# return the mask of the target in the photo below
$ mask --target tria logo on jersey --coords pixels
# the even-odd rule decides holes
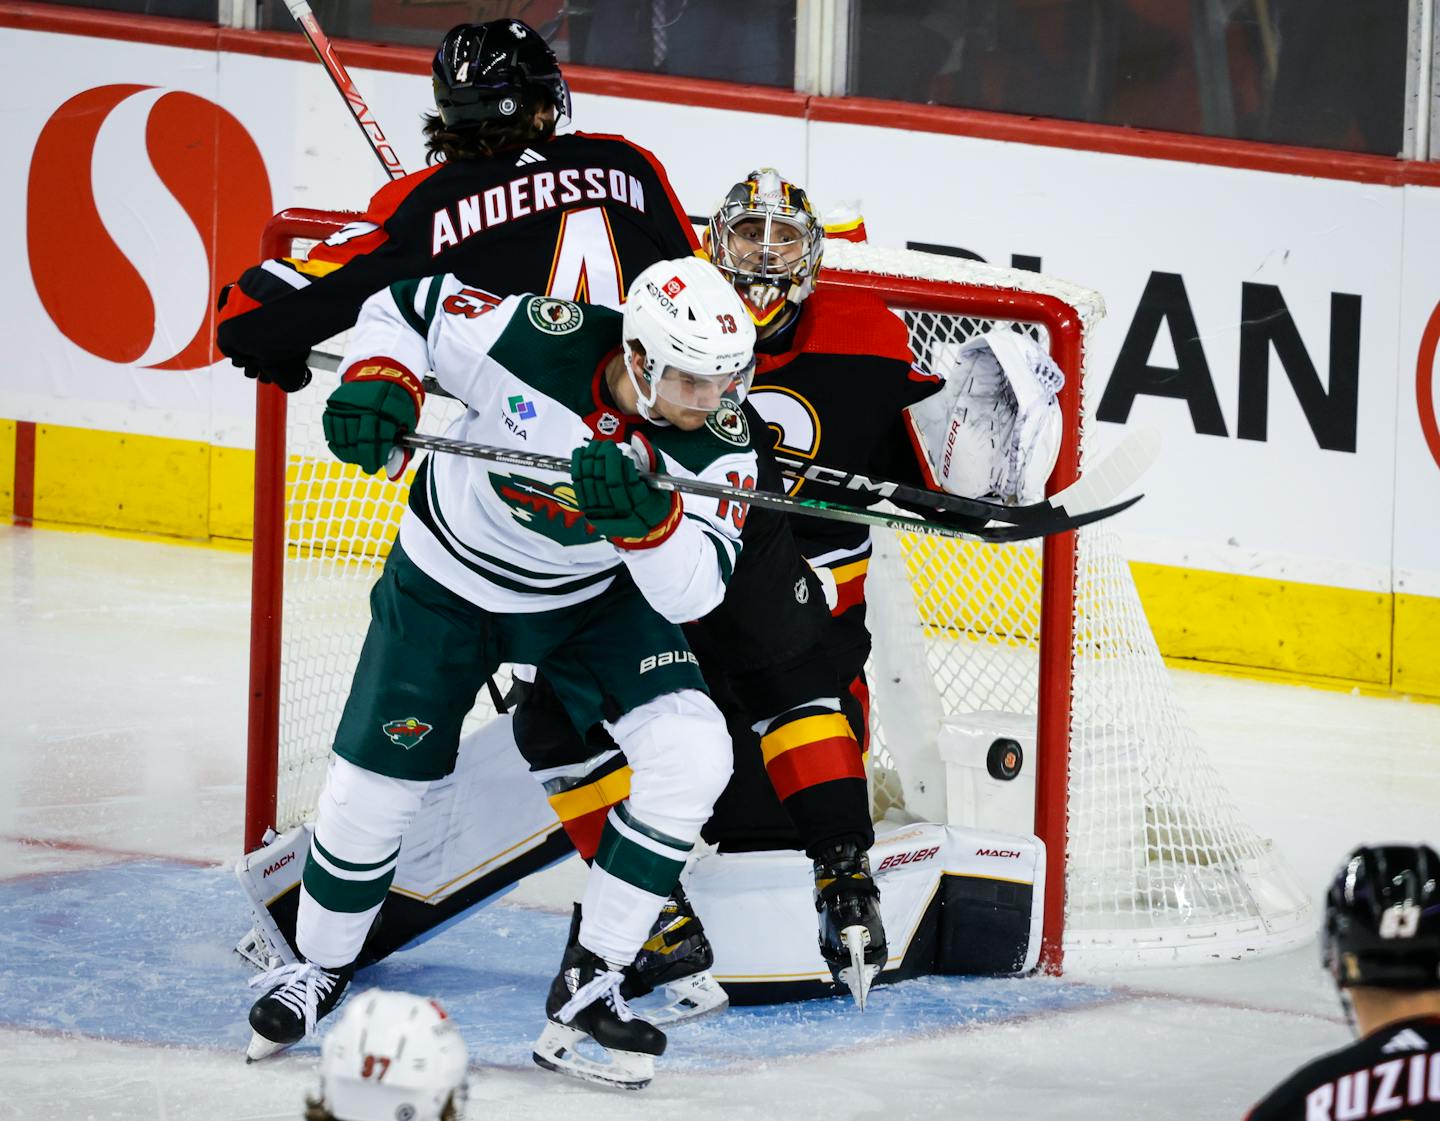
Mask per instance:
[[[388,722],[382,725],[382,730],[392,742],[408,750],[420,743],[434,727],[414,717],[410,717]]]
[[[207,367],[221,358],[213,348],[213,277],[232,278],[253,262],[256,232],[273,212],[269,180],[259,149],[243,125],[224,108],[194,93],[118,83],[82,91],[57,107],[39,134],[30,162],[26,214],[29,265],[37,297],[60,333],[85,352],[115,364],[178,371]]]
[[[507,400],[508,412],[513,415],[502,414],[502,420],[506,428],[521,440],[528,440],[528,431],[517,421],[527,421],[535,418],[537,411],[535,405],[522,395],[512,395]]]

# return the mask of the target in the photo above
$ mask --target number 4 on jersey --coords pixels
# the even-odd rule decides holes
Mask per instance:
[[[620,263],[606,211],[598,206],[563,213],[546,294],[560,299],[598,304],[617,309],[622,306],[624,295]]]

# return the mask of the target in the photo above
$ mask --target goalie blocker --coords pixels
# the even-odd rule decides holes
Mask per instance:
[[[357,961],[361,968],[435,935],[471,911],[501,896],[523,878],[574,851],[514,744],[509,716],[502,716],[463,738],[453,775],[431,785],[402,850],[394,881]],[[924,823],[881,829],[870,853],[891,953],[876,984],[925,975],[1015,975],[1031,971],[1038,960],[1045,872],[1043,845],[1034,837]],[[689,868],[685,883],[715,949],[714,972],[735,1004],[764,1004],[831,996],[837,991],[818,949],[808,861],[802,852],[786,851],[701,855]],[[308,826],[299,826],[239,860],[235,869],[255,917],[255,927],[236,950],[260,969],[295,961],[295,920],[299,883],[311,837]],[[493,814],[469,814],[482,789]]]

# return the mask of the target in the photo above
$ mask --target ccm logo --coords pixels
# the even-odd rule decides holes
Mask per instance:
[[[675,664],[687,663],[699,666],[695,655],[690,650],[666,651],[658,655],[650,655],[641,660],[638,673],[643,674],[655,668],[661,668]]]
[[[1022,854],[1016,850],[1011,850],[982,848],[976,851],[976,856],[982,856],[1015,859],[1020,858]]]
[[[261,879],[268,877],[293,861],[296,857],[296,853],[291,851],[275,863],[265,868]]]
[[[879,866],[876,870],[876,874],[903,865],[929,859],[938,853],[940,847],[936,846],[926,849],[888,856]]]

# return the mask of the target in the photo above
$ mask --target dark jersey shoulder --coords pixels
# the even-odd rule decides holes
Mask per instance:
[[[483,159],[453,161],[393,183],[377,194],[349,244],[330,247],[330,270],[291,291],[227,318],[220,326],[221,348],[264,358],[300,354],[353,324],[364,299],[388,285],[409,278],[451,272],[467,284],[498,296],[534,292],[577,301],[618,304],[632,278],[655,261],[689,255],[697,247],[693,231],[661,167],[649,152],[619,137],[573,134]]]
[[[543,296],[531,296],[521,301],[512,319],[490,349],[491,358],[583,418],[604,405],[599,389],[605,362],[620,347],[622,314],[604,306],[580,304]]]
[[[927,484],[902,410],[937,391],[941,381],[917,372],[912,365],[906,326],[879,298],[863,292],[827,289],[822,284],[803,306],[797,325],[776,344],[761,344],[751,401],[766,420],[777,453],[849,471],[922,486]],[[796,522],[796,532],[807,555],[863,544],[867,531],[861,526],[804,518]],[[797,496],[857,504],[868,501],[854,493],[806,482],[790,488]]]
[[[825,287],[822,283],[805,303],[791,349],[830,355],[862,355],[902,362],[908,367],[912,362],[908,334],[904,321],[890,310],[884,301],[873,293],[846,288]]]
[[[1277,1087],[1250,1111],[1246,1121],[1313,1121],[1317,1118],[1345,1118],[1396,1117],[1411,1121],[1437,1121],[1440,1117],[1440,1018],[1428,1017],[1398,1022],[1306,1065]]]
[[[673,427],[655,427],[650,434],[656,447],[690,471],[699,474],[717,460],[730,455],[753,455],[753,431],[744,411],[727,401],[707,417],[705,423],[697,429],[686,431]],[[732,480],[733,485],[743,485],[753,488],[755,480],[752,473],[746,478]]]

